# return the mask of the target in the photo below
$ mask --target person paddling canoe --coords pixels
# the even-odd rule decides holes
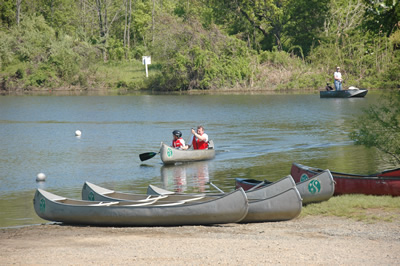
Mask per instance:
[[[193,147],[193,149],[208,149],[208,136],[204,131],[203,125],[202,127],[201,125],[197,127],[197,133],[192,127],[192,134],[193,134],[189,144],[188,147],[189,149],[192,145]]]

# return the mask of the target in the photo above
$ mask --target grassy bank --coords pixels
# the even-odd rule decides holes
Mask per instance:
[[[384,196],[356,195],[344,195],[333,197],[327,201],[315,204],[310,204],[304,207],[299,217],[312,216],[335,216],[348,218],[369,223],[372,223],[382,221],[391,222],[400,219],[400,201],[398,197]]]

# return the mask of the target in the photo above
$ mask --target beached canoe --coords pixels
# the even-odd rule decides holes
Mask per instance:
[[[302,207],[302,199],[291,176],[287,176],[267,186],[261,188],[246,192],[249,203],[249,208],[247,216],[240,223],[263,222],[270,222],[290,220],[295,218],[300,214]],[[170,195],[175,193],[149,184],[148,190],[148,194],[153,195]],[[175,195],[180,195],[183,193],[178,193]],[[216,196],[216,194],[212,194],[211,195]],[[189,193],[184,195],[190,195]]]
[[[213,140],[209,140],[209,149],[197,150],[182,150],[176,149],[161,142],[160,155],[161,159],[164,164],[173,164],[179,162],[191,162],[209,160],[213,159],[215,156],[215,152]]]
[[[34,197],[34,208],[38,216],[46,220],[71,224],[94,225],[123,226],[143,226],[198,225],[229,223],[239,222],[247,215],[248,209],[248,199],[242,188],[228,194],[204,200],[200,199],[192,201],[156,201],[153,203],[146,202],[112,201],[105,202],[76,200],[70,199],[56,195],[38,188]]]
[[[296,183],[296,186],[302,198],[304,204],[315,203],[325,201],[330,199],[333,195],[335,190],[335,186],[333,178],[329,170],[325,170],[309,179]],[[236,188],[242,187],[246,192],[255,189],[254,191],[260,190],[256,188],[267,187],[281,181],[273,182],[266,180],[262,181],[253,179],[236,178]],[[293,181],[293,179],[289,174],[289,176]]]
[[[400,196],[400,176],[394,176],[398,174],[400,169],[394,169],[371,175],[367,175],[349,174],[331,171],[335,184],[335,190],[334,195],[349,194],[383,195]],[[322,171],[322,169],[310,167],[295,163],[292,163],[291,174],[294,180],[297,182],[313,177]]]
[[[320,98],[358,98],[365,97],[368,92],[368,90],[364,89],[351,89],[347,90],[343,90],[339,91],[334,90],[330,91],[320,91]]]
[[[205,194],[186,195],[155,195],[135,194],[120,192],[112,190],[93,184],[89,182],[85,182],[82,188],[81,194],[82,200],[93,201],[120,201],[143,202],[153,202],[158,201],[158,203],[167,201],[171,202],[176,201],[180,201],[184,200],[188,201],[193,198],[197,198],[202,197],[203,201],[207,199]]]

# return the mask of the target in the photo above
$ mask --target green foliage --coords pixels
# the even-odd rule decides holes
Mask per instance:
[[[288,36],[290,36],[290,40],[291,44],[302,48],[294,51],[299,55],[308,55],[311,49],[318,44],[316,36],[317,36],[322,32],[325,19],[329,16],[329,7],[328,9],[329,0],[289,0],[288,6],[288,21],[285,26],[285,31]],[[301,50],[301,54],[297,53]]]
[[[243,43],[237,40],[225,36],[215,27],[208,32],[203,29],[195,19],[185,24],[171,17],[167,16],[161,19],[158,25],[159,31],[155,40],[155,44],[152,49],[153,53],[163,64],[160,75],[152,79],[152,88],[160,90],[178,90],[207,89],[220,88],[226,86],[231,86],[237,83],[244,84],[252,74],[249,68],[251,54]]]
[[[379,103],[370,107],[364,111],[364,114],[357,119],[354,124],[354,128],[350,134],[350,138],[358,145],[364,145],[367,147],[374,147],[386,155],[390,156],[389,159],[394,164],[400,164],[400,92],[394,90],[389,92],[381,98]]]
[[[16,21],[15,16],[16,18],[15,11],[15,0],[2,0],[2,1],[0,4],[0,28],[4,26],[5,27],[9,27],[13,25],[15,25]]]
[[[0,31],[0,69],[1,69],[9,65],[13,62],[14,56],[13,57],[14,54],[12,48],[14,43],[13,38],[11,35]]]
[[[395,0],[365,0],[367,6],[365,14],[365,19],[364,23],[365,27],[371,31],[375,32],[376,34],[383,33],[387,36],[389,36],[395,28],[396,26],[399,27],[398,23],[400,20],[400,5],[399,1]]]
[[[250,1],[246,0],[226,1],[211,0],[207,1],[167,0],[160,1],[128,0],[103,0],[97,1],[53,0],[21,1],[21,23],[16,26],[16,0],[3,0],[0,6],[0,78],[7,80],[7,88],[58,86],[70,85],[87,87],[100,85],[132,89],[142,88],[164,90],[209,89],[231,87],[239,88],[251,86],[268,89],[319,88],[327,82],[332,82],[333,71],[336,65],[341,65],[346,85],[370,88],[395,88],[399,86],[400,66],[399,50],[400,44],[399,30],[400,6],[399,1],[385,0],[310,0]],[[136,73],[127,71],[123,63],[132,59],[141,60],[142,55],[151,55],[153,60],[149,79],[145,79],[142,65]],[[132,4],[130,30],[126,32],[129,2]],[[49,71],[47,78],[44,71]]]
[[[43,17],[39,16],[40,17],[26,17],[21,21],[21,25],[13,28],[11,33],[14,39],[14,43],[12,45],[13,52],[19,59],[21,61],[38,63],[47,61],[47,55],[46,53],[50,45],[55,38],[55,33],[53,29],[47,25]]]

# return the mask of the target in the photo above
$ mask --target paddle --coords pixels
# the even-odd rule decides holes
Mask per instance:
[[[145,152],[147,153],[143,153],[139,155],[140,160],[143,161],[147,160],[152,158],[160,152]]]

